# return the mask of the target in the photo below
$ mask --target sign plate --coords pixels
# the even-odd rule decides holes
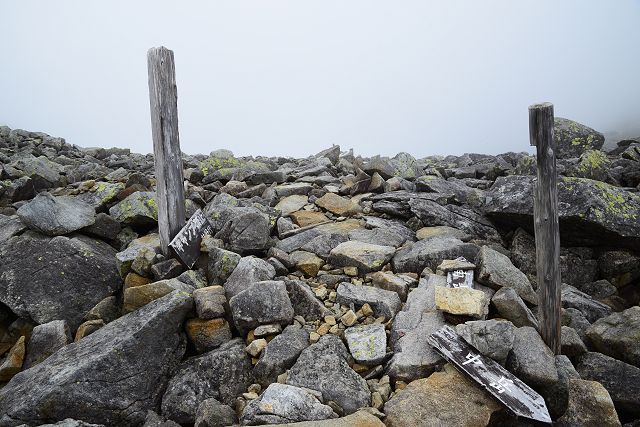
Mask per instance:
[[[465,373],[482,386],[507,407],[516,415],[542,422],[551,424],[551,419],[543,398],[523,382],[492,359],[484,356],[467,343],[449,326],[445,326],[429,336],[427,340],[433,347],[460,370]]]
[[[459,287],[464,287],[473,288],[474,270],[464,270],[460,269],[458,270],[454,270],[447,272],[447,286],[452,288]]]
[[[186,224],[174,238],[169,245],[180,259],[188,268],[192,268],[200,254],[200,247],[203,236],[213,233],[213,229],[205,215],[198,209],[191,217]]]

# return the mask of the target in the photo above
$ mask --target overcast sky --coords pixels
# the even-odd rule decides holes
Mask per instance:
[[[554,102],[556,115],[571,118],[600,130],[640,135],[640,0],[434,1],[345,0],[111,1],[3,1],[0,29],[0,124],[49,133],[81,146],[128,147],[137,152],[151,152],[146,53],[149,47],[164,45],[175,52],[181,149],[188,153],[206,153],[224,147],[239,155],[275,155],[305,157],[335,143],[363,155],[393,155],[403,150],[421,158],[430,154],[493,153],[528,150],[527,105],[542,101]]]

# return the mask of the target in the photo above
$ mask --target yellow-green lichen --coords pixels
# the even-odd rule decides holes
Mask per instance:
[[[204,176],[206,176],[210,173],[214,171],[226,168],[234,168],[241,165],[241,161],[233,157],[224,158],[218,157],[209,157],[201,162],[199,167]]]

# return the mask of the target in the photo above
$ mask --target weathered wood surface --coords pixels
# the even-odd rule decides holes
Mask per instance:
[[[173,52],[165,47],[150,48],[147,55],[148,65],[148,77],[152,131],[154,153],[156,185],[156,197],[158,208],[158,222],[160,239],[162,251],[165,256],[170,256],[168,248],[169,243],[185,224],[185,206],[183,170],[178,130],[177,99],[177,93]]]
[[[523,382],[492,359],[482,355],[469,345],[449,326],[445,326],[429,336],[427,340],[435,349],[460,370],[465,373],[489,392],[498,400],[511,410],[515,415],[546,423],[552,422],[543,398]]]
[[[556,170],[555,145],[553,133],[554,121],[553,105],[548,103],[529,106],[530,144],[536,146],[537,156],[537,179],[534,195],[534,222],[536,249],[536,265],[538,286],[540,333],[544,341],[555,354],[559,354],[561,345],[561,281],[559,264],[560,246],[558,211],[557,178]]]
[[[200,254],[201,241],[204,236],[213,234],[213,228],[204,214],[199,208],[189,220],[187,223],[176,235],[169,245],[180,259],[188,268],[192,268]]]

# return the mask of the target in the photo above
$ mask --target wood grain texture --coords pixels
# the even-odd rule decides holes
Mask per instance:
[[[154,149],[155,173],[157,182],[156,191],[156,197],[158,208],[158,222],[160,239],[162,251],[165,256],[170,256],[168,245],[185,224],[185,204],[182,162],[178,130],[177,99],[177,90],[175,78],[175,69],[173,52],[165,47],[150,48],[147,55],[148,67],[148,77],[153,145]]]
[[[534,222],[536,249],[536,266],[538,283],[540,334],[547,345],[556,354],[560,354],[561,340],[561,280],[559,264],[560,248],[557,184],[555,145],[553,133],[554,121],[553,105],[548,103],[529,106],[529,116],[530,144],[536,146],[537,156],[537,180],[534,195]]]

